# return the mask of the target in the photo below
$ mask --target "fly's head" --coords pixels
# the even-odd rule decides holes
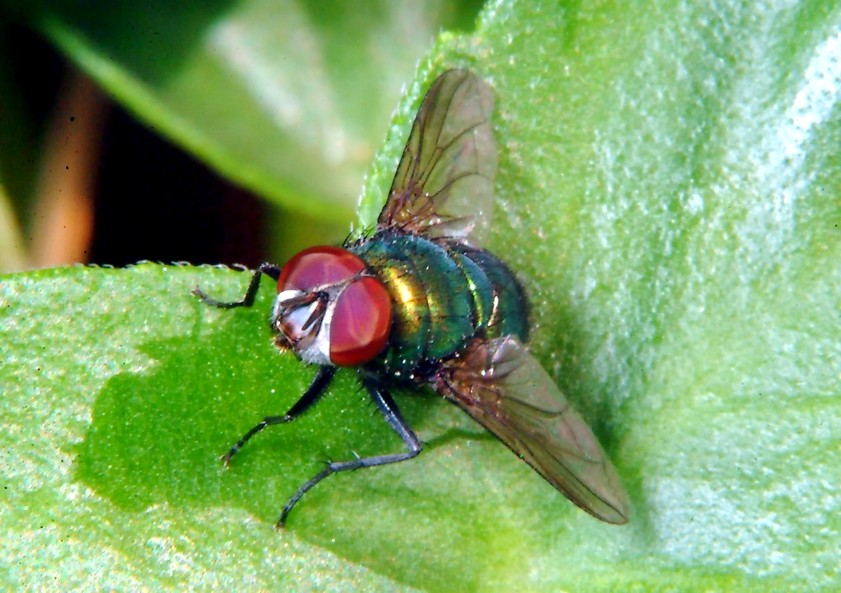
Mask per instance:
[[[373,359],[386,347],[391,327],[392,309],[391,298],[383,283],[369,272],[365,263],[356,255],[342,248],[326,246],[308,248],[294,256],[283,268],[278,280],[278,292],[271,320],[272,327],[278,332],[276,342],[279,347],[291,349],[302,361],[319,365],[358,366]]]

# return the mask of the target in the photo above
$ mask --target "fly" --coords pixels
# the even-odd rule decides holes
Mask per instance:
[[[490,121],[494,100],[490,87],[469,70],[455,69],[441,74],[429,88],[416,117],[384,207],[372,233],[339,246],[315,246],[296,254],[282,268],[266,262],[258,267],[242,300],[231,302],[216,301],[197,288],[193,293],[208,305],[221,308],[252,307],[263,274],[276,281],[278,292],[270,319],[278,347],[290,350],[301,360],[319,367],[309,388],[283,416],[268,416],[251,429],[222,457],[226,465],[248,440],[268,426],[291,422],[320,399],[339,367],[353,368],[383,417],[404,442],[405,452],[332,462],[300,487],[284,506],[276,525],[282,528],[292,508],[309,490],[333,473],[406,461],[421,453],[421,442],[401,414],[389,390],[395,385],[426,385],[470,415],[580,508],[607,523],[624,524],[628,519],[628,498],[613,467],[591,430],[525,346],[529,331],[525,292],[511,270],[498,258],[481,247],[493,206],[497,151]]]

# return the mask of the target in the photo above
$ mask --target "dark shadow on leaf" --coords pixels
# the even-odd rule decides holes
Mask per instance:
[[[216,332],[201,327],[207,313],[197,308],[200,314],[193,335],[146,343],[138,348],[158,362],[151,370],[138,374],[124,373],[111,379],[96,399],[90,429],[77,451],[76,478],[127,512],[141,512],[152,505],[165,504],[184,509],[240,507],[266,523],[266,538],[279,537],[271,527],[287,498],[329,458],[335,460],[400,451],[403,444],[378,415],[372,415],[351,371],[341,373],[321,402],[293,424],[272,427],[253,438],[225,471],[219,457],[247,430],[267,414],[284,413],[310,382],[314,369],[272,348],[263,311],[239,311]],[[531,487],[552,489],[481,429],[451,427],[453,423],[471,423],[461,412],[433,394],[409,396],[399,391],[394,394],[406,418],[428,444],[419,457],[401,464],[334,476],[307,494],[291,515],[286,528],[336,553],[406,583],[428,582],[432,589],[447,590],[447,574],[466,573],[464,582],[479,583],[487,558],[475,544],[495,529],[493,518],[500,509],[529,505],[527,493]],[[557,507],[563,511],[566,503],[558,496]],[[415,542],[439,542],[420,546]]]

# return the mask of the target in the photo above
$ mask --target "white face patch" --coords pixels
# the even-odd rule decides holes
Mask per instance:
[[[321,365],[332,365],[330,358],[330,327],[338,296],[348,284],[344,283],[311,292],[296,290],[286,290],[279,293],[276,298],[271,319],[272,326],[283,334],[297,356],[304,362]],[[318,293],[327,294],[326,300],[315,298],[307,300]]]

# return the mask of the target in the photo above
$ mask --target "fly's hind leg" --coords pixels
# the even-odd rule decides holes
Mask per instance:
[[[281,268],[273,264],[267,263],[263,263],[257,268],[252,277],[248,288],[242,299],[238,301],[229,302],[219,301],[210,297],[197,287],[191,292],[205,303],[214,307],[226,309],[240,307],[250,307],[253,305],[259,286],[261,275],[265,274],[275,280],[279,278]]]
[[[254,436],[269,426],[291,422],[312,406],[323,394],[334,376],[336,367],[322,365],[319,369],[310,386],[299,399],[284,415],[276,416],[267,416],[239,439],[221,459],[227,467],[230,462],[231,458]]]
[[[407,450],[403,453],[374,456],[354,459],[349,461],[329,462],[325,468],[301,486],[296,493],[292,496],[283,509],[276,525],[278,529],[283,528],[290,511],[303,495],[324,479],[337,472],[346,471],[395,463],[413,458],[421,451],[422,445],[418,438],[403,418],[391,395],[384,387],[373,380],[367,378],[362,380],[372,399],[390,426],[403,440]]]

